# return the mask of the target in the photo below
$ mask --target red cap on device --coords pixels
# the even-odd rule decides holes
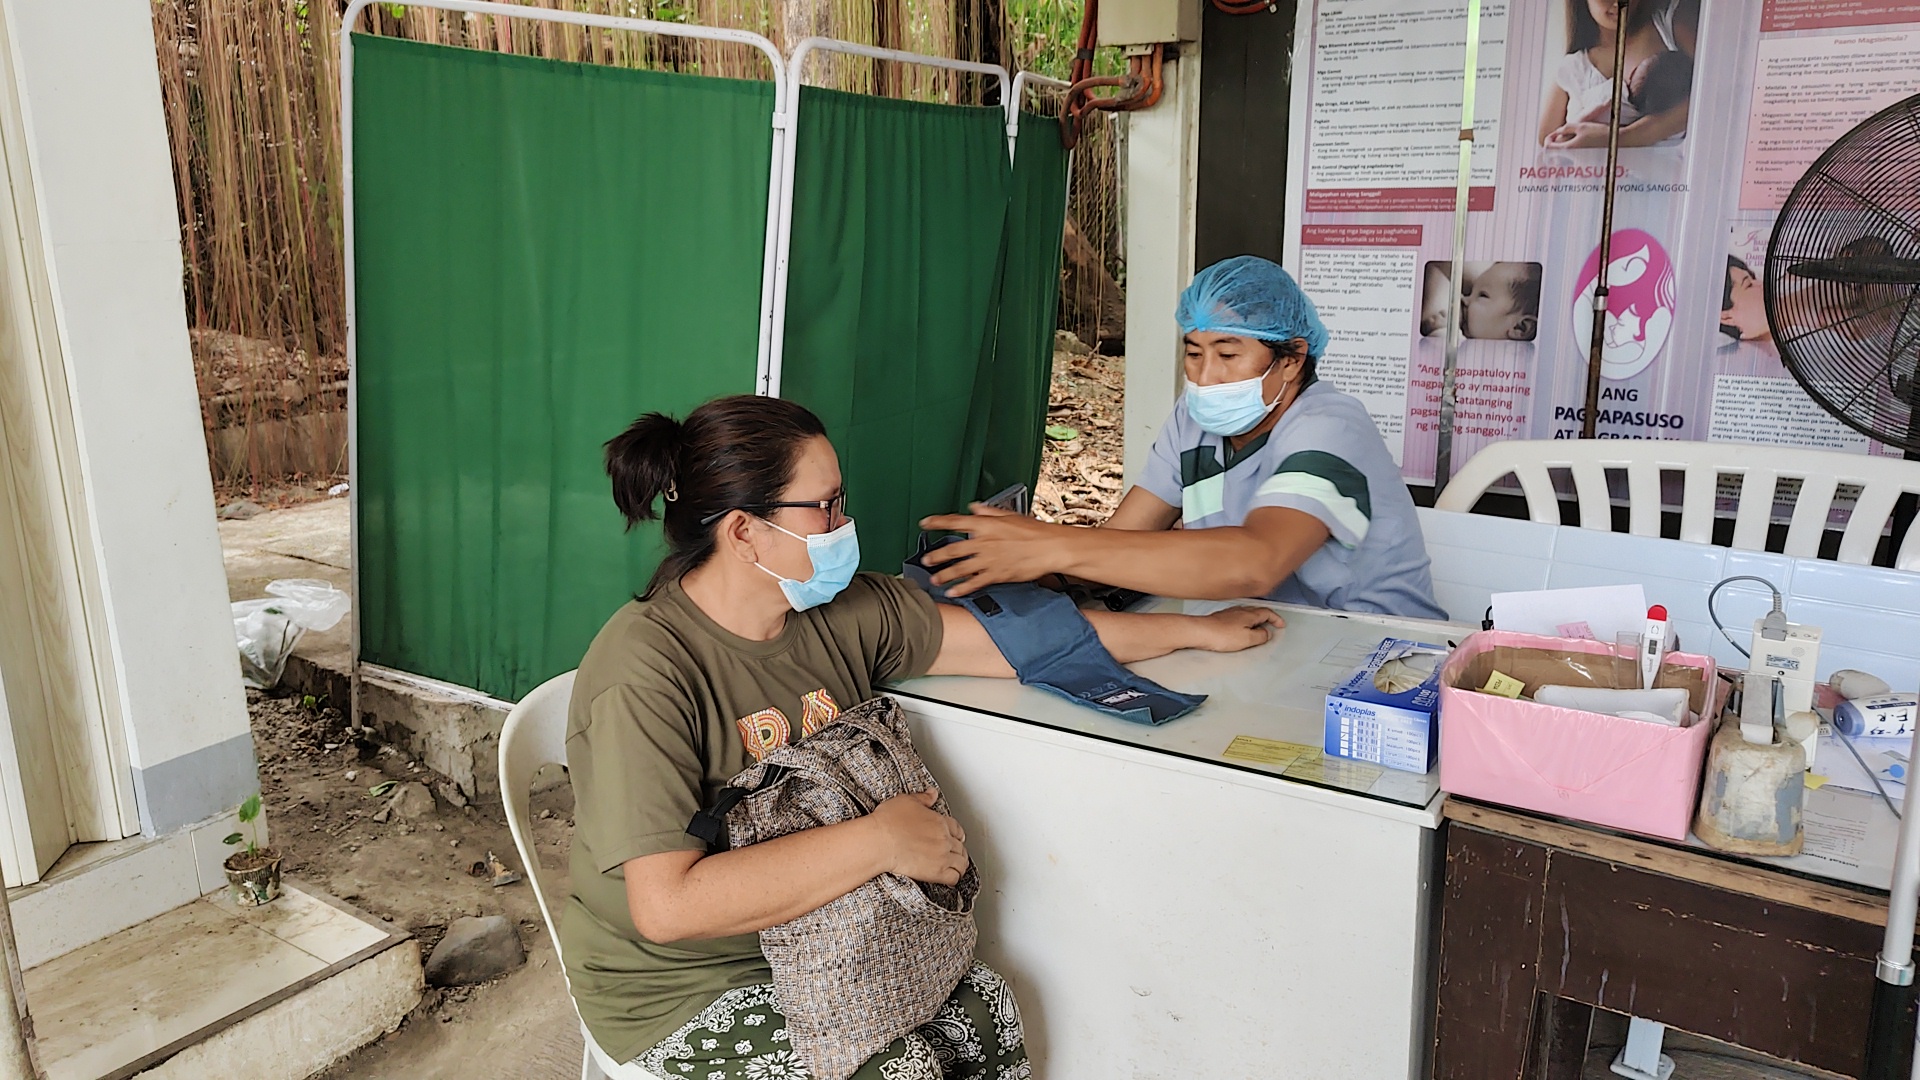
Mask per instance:
[[[1647,617],[1651,620],[1665,621],[1668,617],[1667,609],[1662,605],[1654,605],[1648,608]]]

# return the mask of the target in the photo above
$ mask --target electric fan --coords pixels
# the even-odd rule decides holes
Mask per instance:
[[[1920,458],[1920,386],[1914,374],[1920,355],[1920,94],[1872,116],[1832,145],[1798,181],[1780,211],[1767,253],[1764,287],[1765,307],[1784,365],[1812,399],[1848,427]]]
[[[1920,460],[1920,256],[1920,94],[1872,116],[1831,145],[1796,184],[1780,211],[1766,257],[1764,295],[1766,311],[1784,366],[1817,404],[1850,428],[1905,451],[1906,458]],[[1914,1054],[1916,993],[1912,947],[1920,872],[1920,827],[1912,785],[1904,798],[1886,931],[1878,962],[1867,1050],[1868,1078],[1909,1078]],[[1896,522],[1912,528],[1913,501],[1906,496]],[[1920,730],[1916,730],[1911,753],[1920,759]]]

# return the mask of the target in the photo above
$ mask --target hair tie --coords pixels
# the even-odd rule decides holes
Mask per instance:
[[[677,502],[678,498],[677,486],[674,482],[670,481],[663,494],[664,502],[671,503]]]

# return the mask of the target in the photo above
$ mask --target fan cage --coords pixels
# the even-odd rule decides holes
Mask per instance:
[[[1793,272],[1796,266],[1845,260],[1841,265],[1895,267],[1920,264],[1920,94],[1872,115],[1833,144],[1797,182],[1780,210],[1769,246],[1764,275],[1764,305],[1783,364],[1815,402],[1851,429],[1912,454],[1920,453],[1920,377],[1920,284],[1861,274],[1853,281],[1822,280]]]

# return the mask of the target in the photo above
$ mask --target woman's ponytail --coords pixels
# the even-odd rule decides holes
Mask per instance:
[[[698,407],[683,422],[661,413],[645,414],[605,445],[605,462],[616,504],[629,526],[660,518],[668,551],[645,594],[701,565],[713,553],[715,524],[731,509],[756,510],[778,500],[791,479],[794,462],[807,440],[826,434],[820,420],[802,406],[779,398],[744,395],[716,399]]]
[[[685,438],[685,427],[681,422],[662,413],[647,413],[633,422],[626,430],[605,444],[606,469],[611,479],[614,502],[627,521],[628,530],[638,523],[654,520],[659,515],[654,506],[655,500],[677,501],[676,479]]]

